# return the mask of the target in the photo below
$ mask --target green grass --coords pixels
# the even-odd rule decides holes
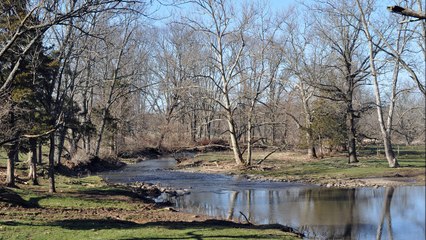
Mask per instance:
[[[96,176],[81,178],[70,178],[62,176],[57,176],[57,193],[52,194],[48,193],[48,183],[46,179],[41,179],[41,186],[20,185],[18,189],[6,189],[12,196],[6,196],[0,187],[0,199],[11,204],[26,206],[25,208],[3,207],[0,201],[0,239],[128,239],[298,239],[294,234],[286,233],[275,227],[256,226],[213,220],[194,222],[182,222],[178,216],[171,219],[178,219],[173,221],[156,218],[145,223],[136,223],[144,220],[143,216],[161,215],[165,210],[149,207],[141,200],[135,197],[134,193],[124,188],[108,186],[103,182],[101,178]],[[172,212],[164,212],[168,214],[177,214]]]
[[[127,209],[133,209],[137,207],[120,200],[113,200],[106,198],[93,198],[94,195],[89,193],[98,192],[96,193],[111,191],[112,194],[117,192],[122,193],[127,191],[120,192],[120,190],[106,185],[100,177],[94,176],[82,178],[70,178],[62,176],[56,176],[56,185],[57,193],[52,194],[48,193],[48,183],[46,179],[41,179],[41,186],[27,186],[12,190],[29,204],[37,207],[46,208],[68,208],[91,209],[104,207],[104,208]]]
[[[275,177],[282,176],[304,177],[317,178],[354,178],[377,177],[389,176],[394,175],[400,172],[408,173],[409,172],[424,172],[425,168],[425,163],[424,159],[418,158],[407,158],[409,159],[399,158],[400,168],[389,168],[386,160],[374,158],[359,158],[360,163],[352,164],[348,164],[346,159],[339,157],[333,158],[325,158],[325,159],[302,162],[298,162],[288,165],[282,165],[279,169],[271,171],[252,171],[249,173],[261,174],[267,176],[271,176]]]
[[[296,239],[295,237],[281,231],[272,229],[251,229],[242,227],[232,224],[229,226],[221,226],[214,222],[188,223],[165,222],[141,224],[137,224],[132,222],[119,220],[101,220],[80,219],[76,220],[69,220],[46,222],[47,223],[24,221],[0,221],[0,239],[40,239],[44,240],[55,239],[136,239]]]
[[[358,153],[359,157],[359,163],[353,164],[348,164],[347,159],[343,154],[333,157],[326,157],[322,159],[307,159],[303,153],[279,153],[271,155],[261,166],[271,166],[272,170],[267,170],[256,168],[245,170],[236,170],[237,173],[242,173],[259,175],[271,178],[293,180],[316,179],[347,179],[358,178],[381,177],[394,176],[397,174],[405,176],[411,176],[424,175],[426,165],[425,146],[396,146],[395,151],[400,167],[398,168],[389,168],[382,147],[377,150],[377,146],[370,146],[359,149]],[[233,157],[232,152],[223,152],[219,153],[209,153],[197,155],[197,159],[207,162],[218,161],[222,166],[233,162]],[[267,154],[266,152],[255,152],[254,155],[255,162]]]

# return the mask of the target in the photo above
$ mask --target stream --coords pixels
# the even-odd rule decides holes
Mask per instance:
[[[208,215],[214,217],[245,222],[245,216],[254,224],[272,224],[276,223],[292,227],[305,234],[306,238],[311,239],[425,239],[425,186],[409,186],[378,188],[335,189],[297,183],[258,181],[251,181],[241,177],[218,174],[194,173],[177,171],[173,170],[176,164],[175,160],[164,158],[162,159],[148,160],[133,164],[116,171],[105,172],[100,175],[107,181],[115,183],[146,182],[177,189],[189,189],[191,193],[176,197],[164,194],[157,200],[167,200],[172,202],[177,208],[190,213]]]

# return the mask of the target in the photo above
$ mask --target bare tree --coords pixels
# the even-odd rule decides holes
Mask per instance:
[[[317,156],[315,148],[315,138],[312,125],[313,123],[313,114],[312,103],[315,98],[315,92],[317,91],[314,84],[318,79],[325,78],[325,72],[322,66],[324,63],[326,57],[324,49],[317,45],[318,44],[313,37],[312,33],[315,29],[310,29],[310,23],[300,24],[295,21],[291,22],[287,22],[285,30],[289,35],[284,44],[287,50],[285,55],[286,63],[286,67],[290,73],[292,79],[291,83],[298,93],[301,101],[304,118],[303,122],[300,122],[297,117],[289,111],[286,112],[296,123],[301,130],[306,133],[308,152],[308,156],[311,158],[316,158]]]
[[[369,56],[364,54],[362,47],[365,42],[361,35],[362,25],[355,14],[347,14],[346,9],[351,9],[355,2],[349,0],[341,1],[330,0],[322,3],[311,6],[314,12],[315,30],[321,40],[325,45],[329,53],[328,61],[323,63],[328,70],[327,77],[309,83],[319,89],[318,94],[319,97],[340,102],[345,105],[347,130],[348,162],[353,163],[358,162],[356,144],[357,127],[356,122],[359,115],[359,110],[354,102],[356,91],[359,87],[365,84],[369,66],[368,64]]]
[[[423,53],[422,59],[424,60],[419,63],[419,68],[416,67],[417,64],[413,63],[412,57],[411,59],[402,53],[407,51],[400,51],[394,47],[396,46],[392,45],[384,34],[384,33],[372,26],[371,31],[378,35],[385,45],[386,46],[381,49],[396,60],[409,75],[416,84],[419,90],[426,96],[426,90],[424,81],[420,80],[423,78],[424,79],[426,75],[426,69],[424,64],[426,61],[426,22],[424,19],[425,15],[424,10],[424,3],[420,0],[414,0],[410,1],[404,1],[399,3],[408,5],[403,7],[398,6],[388,7],[392,12],[396,12],[406,16],[418,18],[418,23],[414,23],[411,21],[401,20],[400,23],[402,25],[413,34],[419,35],[415,38],[417,38],[418,46],[421,50],[420,53]],[[411,10],[417,5],[419,11]],[[403,45],[408,48],[408,43]],[[415,39],[413,35],[413,39],[411,41]]]
[[[411,145],[417,140],[424,141],[424,139],[419,139],[425,132],[425,115],[424,110],[425,106],[424,103],[424,99],[417,99],[414,97],[409,98],[405,96],[403,97],[399,96],[399,103],[395,109],[395,123],[393,127],[393,131],[398,135],[403,137],[406,145]]]
[[[236,68],[243,54],[245,48],[244,33],[252,14],[248,13],[243,13],[240,19],[236,13],[232,5],[225,0],[214,1],[212,0],[197,0],[192,2],[200,11],[206,17],[202,19],[195,19],[185,18],[185,25],[195,30],[205,34],[205,41],[211,48],[211,54],[209,57],[213,65],[215,71],[214,75],[205,76],[213,82],[216,87],[220,90],[222,99],[216,101],[223,110],[228,127],[228,131],[230,136],[231,145],[237,165],[244,164],[242,153],[238,140],[238,133],[234,114],[237,107],[235,102],[232,101],[232,92],[238,83],[236,82],[238,73]]]
[[[399,165],[392,147],[392,138],[393,120],[395,105],[399,91],[398,88],[398,83],[401,61],[394,59],[392,82],[390,98],[387,116],[387,120],[385,122],[385,117],[383,112],[382,93],[379,84],[379,74],[377,66],[378,59],[376,53],[376,46],[380,46],[380,40],[384,40],[387,47],[391,47],[392,51],[398,56],[401,56],[405,50],[411,38],[411,34],[407,29],[407,24],[400,24],[395,39],[394,47],[391,46],[388,38],[384,39],[384,34],[376,27],[374,27],[374,23],[371,15],[375,5],[370,4],[368,5],[362,5],[360,1],[357,0],[357,4],[364,30],[365,35],[368,41],[370,57],[369,61],[370,65],[371,75],[374,86],[376,101],[376,107],[382,138],[384,143],[385,153],[389,166],[390,167],[398,167]],[[374,33],[378,33],[379,37],[377,37],[379,40],[374,40]]]
[[[14,78],[22,62],[24,56],[28,53],[31,48],[43,35],[47,30],[53,26],[65,23],[70,19],[80,17],[89,14],[97,12],[120,9],[125,9],[129,7],[126,5],[134,6],[134,1],[119,0],[85,1],[73,1],[63,0],[65,1],[47,2],[40,2],[27,6],[29,10],[27,12],[23,17],[21,17],[15,32],[10,37],[0,50],[0,58],[23,36],[30,31],[36,33],[31,40],[23,47],[19,57],[13,64],[13,69],[8,75],[6,79],[2,84],[0,88],[0,94],[7,89]],[[35,22],[30,20],[34,17],[32,16],[39,16],[40,18]],[[68,4],[75,7],[69,8],[63,6]]]
[[[94,155],[98,157],[102,139],[107,122],[111,120],[110,111],[111,107],[118,99],[126,94],[127,90],[127,85],[125,82],[129,76],[129,73],[122,73],[121,71],[123,63],[123,59],[126,52],[129,51],[128,44],[133,31],[132,24],[132,20],[124,19],[124,28],[122,33],[116,28],[116,32],[117,35],[113,34],[114,40],[120,40],[116,43],[110,40],[106,43],[106,50],[109,56],[106,59],[105,65],[106,69],[105,74],[105,82],[104,97],[100,107],[101,111],[100,125],[98,131]],[[108,69],[112,69],[109,73]]]
[[[267,107],[267,102],[264,101],[272,85],[279,80],[279,74],[282,68],[283,60],[283,49],[277,40],[280,33],[279,28],[282,23],[273,17],[276,17],[263,6],[259,6],[253,5],[252,7],[257,9],[256,19],[252,22],[250,34],[247,34],[243,37],[246,39],[247,49],[238,63],[237,68],[240,73],[241,84],[240,91],[241,101],[240,115],[244,120],[245,124],[240,124],[245,128],[241,130],[241,134],[245,133],[246,139],[246,147],[245,151],[247,155],[245,162],[246,165],[251,165],[252,161],[253,144],[263,139],[260,137],[255,138],[255,129],[260,132],[260,128],[273,123],[262,121],[261,112],[262,107]]]

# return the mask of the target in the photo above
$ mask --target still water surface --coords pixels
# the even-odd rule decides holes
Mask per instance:
[[[170,170],[175,166],[175,161],[171,159],[159,159],[144,161],[133,165],[129,165],[118,171],[107,172],[101,175],[110,182],[122,183],[137,182],[149,182],[177,188],[191,188],[191,194],[178,197],[163,195],[164,199],[172,201],[176,207],[188,212],[235,220],[245,222],[242,212],[252,223],[261,224],[277,223],[292,227],[305,234],[307,238],[328,239],[425,239],[425,186],[419,186],[384,188],[330,189],[305,184],[249,181],[243,178],[217,174],[189,173]]]

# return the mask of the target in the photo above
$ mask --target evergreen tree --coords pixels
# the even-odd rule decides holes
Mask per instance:
[[[332,151],[336,149],[341,147],[346,148],[347,131],[346,128],[345,119],[344,108],[341,103],[336,102],[332,102],[328,100],[324,99],[317,99],[313,104],[313,119],[312,126],[313,132],[317,139],[322,153],[323,153],[323,147],[325,147]]]
[[[52,128],[53,122],[46,107],[46,103],[52,93],[52,85],[53,79],[56,73],[57,65],[51,56],[46,55],[47,50],[42,43],[42,39],[37,37],[39,33],[34,30],[32,31],[27,31],[18,38],[13,43],[0,58],[0,85],[2,85],[14,70],[17,66],[16,74],[13,75],[13,80],[8,86],[7,91],[0,92],[0,99],[4,104],[1,110],[0,121],[1,130],[0,143],[8,143],[3,146],[7,149],[8,161],[7,185],[14,186],[14,163],[17,158],[20,144],[26,144],[27,142],[21,140],[23,137],[34,138],[33,136]],[[27,15],[26,4],[26,0],[18,1],[12,1],[8,0],[1,4],[0,6],[3,13],[0,18],[0,49],[8,44],[13,35],[21,25],[22,17]],[[36,160],[34,152],[34,158],[31,162],[32,170],[36,169]],[[28,50],[23,54],[25,46],[27,46],[30,41],[34,42]],[[35,16],[30,18],[27,23],[37,23]],[[31,140],[30,149],[35,150],[35,141]],[[37,183],[35,173],[31,175],[34,183]]]

